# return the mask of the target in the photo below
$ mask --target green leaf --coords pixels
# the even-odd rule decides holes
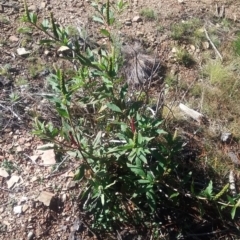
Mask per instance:
[[[60,116],[64,118],[69,118],[69,115],[67,110],[61,108],[57,108],[57,110]]]
[[[213,186],[212,181],[210,181],[208,186],[205,190],[205,193],[210,196],[212,195]]]
[[[234,219],[236,212],[237,206],[236,205],[232,208],[231,212],[231,216],[233,220]]]
[[[37,15],[35,13],[31,13],[29,14],[31,22],[35,25],[36,25],[37,21]]]
[[[81,165],[80,165],[79,169],[77,171],[74,176],[73,180],[77,181],[75,180],[81,180],[84,176],[85,169],[85,165],[83,164]]]
[[[116,105],[112,103],[108,103],[107,105],[108,109],[109,107],[112,111],[122,113],[121,109]]]
[[[171,193],[170,198],[174,198],[180,195],[179,194],[178,192],[177,192],[172,194]]]
[[[127,163],[127,167],[129,167],[132,172],[141,177],[144,179],[146,178],[145,172],[140,168],[139,167],[139,166],[134,165]]]
[[[93,16],[93,21],[98,22],[102,24],[104,24],[104,22],[102,18],[95,16]]]
[[[143,149],[141,148],[139,149],[137,150],[139,150],[137,156],[138,154],[138,156],[141,160],[143,163],[147,164],[147,160],[146,155]]]
[[[49,23],[48,19],[44,19],[41,25],[41,27],[45,30],[47,30],[49,27]]]
[[[48,44],[55,43],[55,41],[47,39],[43,40],[40,40],[39,43],[42,44]]]
[[[105,204],[105,198],[104,194],[101,194],[101,202],[104,207]]]
[[[100,143],[102,135],[102,131],[99,131],[94,141],[93,142],[93,146],[94,148]]]
[[[147,179],[139,179],[138,182],[144,184],[149,184],[151,182]]]
[[[240,205],[240,198],[238,201],[234,206],[231,211],[231,216],[233,220],[235,217],[236,210]]]
[[[111,37],[110,36],[109,30],[108,32],[106,29],[102,29],[101,28],[100,33],[107,37]]]
[[[54,20],[53,13],[50,13],[50,17],[52,28],[53,33],[55,38],[58,39],[59,39],[58,31],[56,30],[58,30],[57,25],[56,25]]]

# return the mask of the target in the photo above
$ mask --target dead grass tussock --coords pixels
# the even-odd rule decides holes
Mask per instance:
[[[160,60],[157,56],[145,54],[140,44],[136,43],[133,45],[126,45],[122,47],[122,53],[124,57],[125,61],[124,60],[123,72],[126,78],[129,85],[133,85],[135,86],[144,84],[149,81],[154,81],[158,79],[159,79],[159,75],[160,67],[161,67]]]

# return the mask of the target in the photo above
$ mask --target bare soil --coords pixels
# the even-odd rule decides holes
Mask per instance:
[[[21,1],[9,0],[0,0],[0,11],[3,4],[3,10],[0,14],[0,167],[8,170],[10,175],[6,177],[0,176],[0,239],[94,239],[98,238],[88,225],[88,218],[78,210],[79,201],[78,197],[82,190],[73,180],[74,171],[79,164],[73,159],[67,159],[68,163],[64,167],[53,173],[51,167],[45,165],[40,157],[35,159],[37,147],[45,144],[31,134],[33,117],[32,113],[37,112],[45,114],[45,118],[54,118],[54,114],[44,104],[42,93],[47,92],[46,76],[53,67],[53,63],[63,68],[66,63],[56,53],[58,49],[45,49],[39,45],[38,40],[43,36],[33,29],[33,33],[23,33],[25,25],[20,19],[24,12]],[[188,86],[194,83],[199,77],[198,70],[203,52],[198,52],[192,49],[192,54],[199,64],[189,68],[172,61],[170,57],[175,43],[171,37],[171,26],[187,19],[197,18],[206,23],[214,18],[216,11],[216,4],[225,6],[225,18],[238,24],[240,20],[240,1],[221,1],[201,0],[197,1],[157,0],[129,0],[127,10],[119,17],[120,23],[115,31],[126,43],[130,39],[139,39],[147,50],[157,50],[158,55],[168,72],[173,72]],[[98,31],[98,25],[92,22],[93,9],[90,5],[91,1],[77,0],[63,0],[33,1],[27,0],[28,6],[34,11],[38,12],[40,20],[49,16],[50,12],[54,13],[56,21],[64,26],[72,26],[85,25],[91,35],[95,36]],[[140,14],[140,10],[145,8],[154,9],[157,18],[153,21],[132,22],[130,26],[126,26],[125,22]],[[39,199],[39,194],[43,191],[54,194],[53,201],[50,206],[45,206]],[[17,54],[17,48],[24,47],[32,53],[27,57],[22,57]],[[8,182],[12,176],[19,176],[18,180],[11,189]],[[9,95],[14,93],[18,94],[19,100],[11,103]],[[21,206],[21,213],[14,212],[15,206]],[[117,236],[106,236],[102,239],[117,239]],[[161,27],[164,31],[157,32],[157,27]],[[137,239],[135,235],[127,239]],[[229,31],[227,37],[231,37]],[[186,45],[186,49],[191,49]]]

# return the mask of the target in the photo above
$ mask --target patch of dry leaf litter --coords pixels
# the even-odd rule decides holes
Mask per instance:
[[[26,132],[17,131],[13,132],[11,131],[1,138],[0,163],[0,239],[48,239],[51,233],[51,239],[75,239],[73,238],[77,233],[87,239],[88,232],[78,217],[78,208],[76,204],[76,200],[81,190],[77,183],[73,181],[74,171],[79,163],[69,158],[65,158],[65,163],[58,162],[54,151],[51,144],[44,144]],[[61,169],[57,166],[61,165]],[[55,166],[55,171],[52,167]]]

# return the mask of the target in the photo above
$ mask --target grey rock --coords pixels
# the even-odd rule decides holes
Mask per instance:
[[[28,240],[32,240],[33,239],[35,234],[33,233],[35,232],[30,231],[27,236],[27,238]]]
[[[126,22],[125,20],[125,25],[127,26],[131,26],[132,24],[131,20],[127,20]]]

